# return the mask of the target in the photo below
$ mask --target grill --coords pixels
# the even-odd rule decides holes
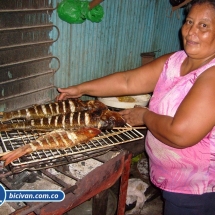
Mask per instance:
[[[66,195],[66,197],[63,203],[27,203],[19,205],[15,205],[13,202],[9,203],[16,211],[11,214],[29,214],[34,211],[35,214],[42,214],[46,215],[51,214],[62,214],[67,211],[72,209],[82,203],[103,191],[104,192],[113,185],[121,177],[118,205],[118,215],[123,214],[125,204],[125,200],[127,185],[129,174],[131,154],[122,149],[119,145],[125,143],[142,139],[145,135],[127,125],[120,129],[107,131],[103,132],[86,144],[81,144],[81,145],[63,150],[47,150],[35,152],[29,155],[24,156],[16,160],[7,167],[1,170],[0,178],[0,182],[4,184],[8,189],[19,189],[24,186],[26,186],[26,181],[32,180],[30,187],[37,187],[39,181],[35,178],[42,178],[39,180],[44,180],[44,176],[53,182],[48,187],[52,187],[53,183],[59,185]],[[9,132],[1,132],[1,142],[3,151],[13,150],[26,144],[44,134],[37,131],[13,131]],[[81,165],[82,162],[85,163],[89,162],[95,167],[83,176],[79,177],[74,173],[80,168],[76,164]],[[96,209],[98,205],[105,201],[101,196],[96,206],[94,205],[93,214],[97,214]],[[76,181],[71,184],[65,181],[64,176]],[[99,163],[97,167],[93,164],[96,160]],[[74,172],[68,171],[71,166]],[[52,168],[57,175],[50,171]],[[104,210],[104,214],[106,209],[104,208],[99,211]]]
[[[47,150],[37,151],[31,154],[23,156],[16,160],[11,163],[11,171],[14,173],[20,172],[24,170],[37,170],[55,166],[57,166],[74,162],[104,153],[118,145],[121,144],[141,139],[145,136],[143,134],[127,125],[121,129],[106,131],[102,132],[100,135],[94,138],[86,144],[80,144],[80,145],[62,150]],[[18,131],[1,132],[1,139],[2,147],[4,152],[10,151],[25,145],[35,140],[40,136],[46,134],[38,131],[20,131],[16,130]]]

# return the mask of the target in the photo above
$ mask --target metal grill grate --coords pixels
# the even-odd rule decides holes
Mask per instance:
[[[20,158],[12,162],[11,165],[14,167],[25,169],[33,168],[34,169],[40,169],[46,167],[62,165],[67,163],[76,162],[85,157],[89,158],[95,156],[95,154],[103,153],[117,145],[141,139],[145,136],[139,132],[128,125],[127,124],[124,128],[120,129],[107,131],[103,132],[98,136],[94,138],[86,144],[81,144],[77,146],[65,149],[66,150],[47,150],[37,151],[31,154],[23,156]],[[1,132],[1,139],[3,151],[10,151],[20,147],[31,142],[36,139],[40,136],[46,134],[36,131],[12,131],[10,132]]]

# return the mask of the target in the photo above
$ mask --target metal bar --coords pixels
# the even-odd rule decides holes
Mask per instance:
[[[75,180],[75,181],[79,180],[79,179],[71,174],[66,172],[66,171],[61,170],[61,168],[57,167],[55,167],[56,170],[61,173]]]
[[[55,86],[52,85],[50,86],[34,90],[29,91],[24,93],[20,93],[17,95],[8,96],[7,98],[3,97],[5,98],[0,98],[0,101],[5,101],[9,99],[16,98],[26,95],[37,92],[48,89],[51,89]]]
[[[7,28],[0,28],[0,32],[3,31],[12,31],[17,30],[15,31],[20,30],[24,30],[28,29],[41,28],[52,27],[56,27],[58,30],[58,27],[52,24],[47,24],[43,25],[38,25],[24,26],[17,27]]]
[[[44,170],[40,170],[43,174],[50,178],[54,181],[60,185],[65,188],[68,188],[69,186],[69,185],[58,177],[54,175],[47,171],[48,170],[42,169]]]
[[[0,179],[4,177],[7,177],[13,175],[13,172],[11,171],[9,171],[5,173],[1,173],[0,175]]]
[[[40,42],[28,43],[24,43],[15,45],[5,46],[0,47],[0,50],[4,50],[9,49],[23,47],[30,46],[41,45],[50,43],[54,43],[56,40],[55,41],[51,40],[48,40]]]
[[[60,62],[59,58],[50,55],[50,56],[43,57],[39,58],[35,58],[27,60],[14,62],[6,64],[4,64],[0,65],[0,68],[6,67],[13,66],[21,64],[29,63],[33,62],[40,61],[52,58],[56,59],[58,62],[58,66],[56,70],[55,68],[55,73],[60,67]]]
[[[53,27],[57,29],[57,38],[53,40],[48,40],[40,42],[24,43],[15,45],[11,45],[5,46],[0,47],[0,50],[2,50],[14,48],[29,46],[38,45],[49,43],[53,43],[57,41],[59,39],[60,33],[59,28],[57,26],[53,25],[45,25],[42,27],[40,26],[36,28],[43,28],[44,28],[48,26],[49,27]],[[35,28],[37,27],[36,26],[32,26],[30,27],[25,27],[5,29],[0,29],[0,33],[1,31],[16,30],[23,30]]]
[[[45,72],[42,72],[34,74],[19,78],[9,80],[2,82],[0,82],[0,84],[5,84],[18,81],[18,80],[22,80],[31,78],[44,75],[52,73],[54,73],[54,71],[53,70],[49,70]]]
[[[36,11],[34,12],[43,11],[52,11],[56,9],[57,8],[40,8],[38,9],[10,9],[0,10],[0,13],[6,13],[21,12],[33,12]]]

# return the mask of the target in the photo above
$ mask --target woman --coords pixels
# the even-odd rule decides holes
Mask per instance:
[[[101,78],[63,89],[59,89],[60,94],[57,98],[58,100],[79,97],[85,94],[93,96],[112,96],[131,95],[147,93],[154,91],[149,105],[149,109],[140,107],[131,109],[123,110],[121,113],[128,123],[134,126],[145,124],[149,129],[146,139],[146,150],[149,156],[150,162],[150,174],[151,180],[155,185],[163,190],[163,196],[165,200],[165,204],[164,215],[211,215],[215,214],[215,98],[215,0],[195,0],[191,2],[191,6],[185,23],[182,27],[182,34],[184,50],[162,56],[150,63],[139,68],[124,72],[120,72]]]

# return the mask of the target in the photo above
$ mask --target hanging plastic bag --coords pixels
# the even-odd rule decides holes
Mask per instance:
[[[90,20],[92,22],[100,22],[102,19],[104,15],[104,11],[101,5],[98,5],[93,8],[90,11],[89,7],[89,3],[88,1],[74,0],[63,0],[58,6],[57,11],[59,18],[71,24],[79,24],[83,23],[86,19]]]
[[[101,5],[97,5],[97,6],[87,12],[89,13],[86,14],[86,18],[92,22],[96,22],[97,23],[101,21],[102,21],[102,19],[104,15],[104,11],[102,6]]]
[[[83,23],[86,19],[85,16],[82,15],[81,10],[82,10],[80,1],[76,0],[63,0],[58,6],[57,11],[59,18],[71,24],[79,24]]]

